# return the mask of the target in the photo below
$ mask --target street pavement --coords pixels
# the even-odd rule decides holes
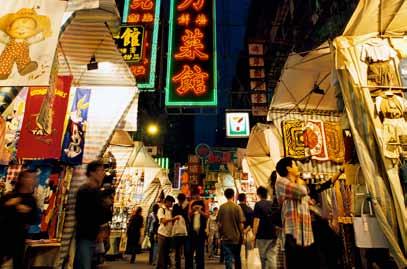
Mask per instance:
[[[122,260],[107,262],[103,265],[99,266],[99,269],[135,269],[133,268],[142,269],[154,269],[154,266],[148,264],[148,253],[143,253],[138,255],[137,255],[135,264],[129,264],[128,260]],[[224,265],[219,263],[219,259],[215,259],[206,259],[205,265],[205,269],[223,269]],[[183,265],[183,260],[182,263]]]

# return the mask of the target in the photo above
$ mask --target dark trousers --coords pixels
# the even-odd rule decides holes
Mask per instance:
[[[191,241],[192,245],[191,250],[191,258],[195,253],[195,257],[196,269],[204,269],[205,265],[205,235],[199,234],[197,234],[194,230],[192,233]]]
[[[165,237],[161,235],[158,235],[158,258],[157,269],[167,269],[170,263],[169,254],[170,254],[171,244],[171,238],[169,237]]]
[[[185,262],[185,268],[192,268],[192,261],[193,261],[191,253],[191,245],[190,238],[187,236],[176,236],[178,237],[173,237],[173,241],[175,253],[175,263],[176,269],[180,269],[181,267],[181,255],[183,249],[183,251]]]
[[[227,269],[233,269],[233,261],[234,259],[235,269],[241,269],[242,266],[241,261],[240,253],[241,249],[241,244],[236,244],[224,242],[222,242],[222,247],[224,255],[225,267]]]
[[[286,269],[310,268],[320,268],[316,260],[316,253],[315,249],[313,245],[306,247],[298,246],[293,236],[291,235],[286,235],[285,240],[285,245],[286,265]]]
[[[2,256],[2,254],[0,254],[0,267],[1,267],[3,263],[8,259],[6,258],[12,258],[13,262],[13,269],[19,269],[24,268],[24,251],[25,253],[24,241],[20,243],[14,243],[16,244],[9,247],[12,249],[12,253],[9,254],[11,255]]]

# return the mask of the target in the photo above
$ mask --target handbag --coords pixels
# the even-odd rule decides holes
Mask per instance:
[[[172,235],[173,237],[178,236],[187,236],[188,234],[186,225],[185,221],[183,217],[179,215],[179,219],[174,222],[172,229]]]
[[[355,238],[356,246],[360,248],[389,248],[389,244],[382,231],[379,225],[377,218],[373,215],[372,208],[370,202],[369,203],[370,214],[364,214],[364,207],[366,199],[362,202],[361,209],[361,217],[353,217],[353,222]]]
[[[151,245],[150,239],[148,235],[147,235],[145,236],[144,237],[144,238],[141,244],[141,248],[144,249],[148,249],[152,246]]]
[[[247,265],[248,265],[247,269],[261,269],[262,267],[259,253],[259,249],[258,248],[254,248],[248,251]]]

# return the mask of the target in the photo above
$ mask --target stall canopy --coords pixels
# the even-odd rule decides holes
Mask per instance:
[[[305,56],[295,53],[289,56],[285,64],[275,90],[270,106],[270,111],[268,117],[269,122],[273,109],[302,110],[337,110],[336,95],[335,89],[331,84],[332,57],[328,43],[326,42],[316,49],[311,51]]]
[[[406,22],[407,16],[407,2],[403,0],[360,0],[360,1],[343,34],[345,36],[359,36],[369,34],[377,35],[378,34],[402,36],[407,32],[407,26]]]
[[[269,179],[273,170],[275,170],[275,165],[282,155],[281,137],[275,127],[271,125],[263,124],[258,124],[252,128],[247,145],[246,160],[251,174],[255,180],[256,186],[269,186]]]
[[[87,85],[136,86],[135,79],[116,47],[112,33],[117,32],[120,19],[114,0],[100,0],[99,9],[83,10],[75,11],[67,21],[62,28],[58,49],[59,69],[60,75],[74,75],[74,85]],[[87,65],[93,56],[98,63],[98,69],[94,70],[87,70]]]

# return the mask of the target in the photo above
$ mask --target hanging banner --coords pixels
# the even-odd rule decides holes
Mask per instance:
[[[170,6],[170,24],[168,57],[167,68],[167,76],[166,95],[165,102],[167,106],[217,106],[217,69],[216,46],[216,0],[201,0],[197,1],[183,0],[172,0]]]
[[[125,0],[123,14],[123,23],[126,25],[121,28],[120,35],[116,38],[119,50],[122,54],[125,61],[128,62],[131,71],[136,78],[137,82],[137,87],[141,90],[154,90],[155,86],[158,41],[159,23],[161,4],[161,0]]]
[[[17,158],[32,159],[36,158],[45,159],[59,159],[60,155],[61,141],[63,133],[63,127],[68,103],[70,86],[72,81],[72,76],[58,76],[54,87],[33,87],[29,88],[20,139],[17,152]]]
[[[91,90],[89,89],[82,89],[78,88],[76,91],[71,110],[66,132],[63,140],[62,149],[62,155],[61,160],[71,165],[80,165],[82,162],[84,150],[86,128],[88,116],[88,112]]]
[[[0,74],[0,86],[40,86],[49,85],[51,69],[57,44],[62,20],[66,5],[66,1],[32,0],[0,0]]]

